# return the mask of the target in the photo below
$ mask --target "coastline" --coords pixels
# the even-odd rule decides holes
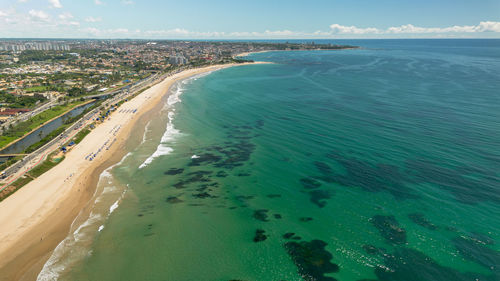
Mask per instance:
[[[246,52],[240,53],[233,56],[233,58],[240,57],[244,57],[252,54],[263,53],[275,51],[279,51],[277,50],[263,50],[265,51],[260,51]]]
[[[361,49],[361,47],[351,47],[351,48],[331,49],[318,49],[298,50],[265,50],[259,51],[245,52],[234,55],[233,58],[240,57],[245,57],[252,54],[264,53],[271,52],[288,52],[307,51],[333,51],[346,50],[350,50]]]
[[[168,77],[120,106],[117,111],[112,114],[111,118],[98,126],[79,144],[72,151],[68,153],[64,161],[22,188],[0,204],[0,241],[0,280],[35,280],[38,274],[56,246],[66,237],[76,217],[90,208],[89,202],[93,197],[96,189],[99,176],[105,169],[120,161],[126,153],[125,145],[140,120],[156,107],[174,83],[198,74],[214,71],[230,67],[248,64],[227,64],[187,70]],[[84,158],[102,147],[104,140],[116,138],[110,149],[102,151],[92,162]],[[121,113],[119,109],[137,109],[137,114]],[[114,137],[110,133],[118,126],[119,130]]]

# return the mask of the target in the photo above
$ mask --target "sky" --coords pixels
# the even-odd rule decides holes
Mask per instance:
[[[175,0],[0,0],[0,38],[106,38],[179,39],[288,39],[397,38],[500,38],[500,0],[306,0]]]

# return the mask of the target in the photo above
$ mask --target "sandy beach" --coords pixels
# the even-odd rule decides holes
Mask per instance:
[[[177,81],[202,73],[243,64],[227,64],[187,70],[169,77],[145,91],[129,101],[124,103],[112,114],[110,118],[98,126],[79,144],[68,153],[64,161],[35,180],[25,186],[0,204],[0,280],[35,280],[41,269],[53,250],[67,235],[74,220],[80,212],[85,212],[94,194],[99,176],[106,168],[118,162],[126,153],[125,144],[140,117],[152,110],[162,99],[171,85]],[[90,162],[89,155],[97,154]]]
[[[260,51],[246,52],[240,53],[232,57],[235,57],[233,58],[239,57],[243,57],[253,54],[262,53],[271,52],[275,50],[263,50],[265,51]]]

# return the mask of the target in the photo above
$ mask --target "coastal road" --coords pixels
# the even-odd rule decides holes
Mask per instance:
[[[9,167],[2,171],[2,175],[6,177],[0,187],[0,192],[16,180],[21,177],[39,164],[45,159],[47,155],[54,151],[59,149],[83,128],[87,125],[94,121],[101,110],[128,98],[130,96],[141,90],[151,86],[156,83],[166,78],[169,74],[161,75],[157,74],[149,77],[132,86],[128,91],[121,91],[112,94],[116,95],[107,100],[99,107],[89,112],[58,136],[53,139],[43,146]],[[105,94],[110,96],[110,93]]]

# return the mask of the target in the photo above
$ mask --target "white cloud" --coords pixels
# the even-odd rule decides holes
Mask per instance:
[[[397,27],[391,27],[387,29],[387,33],[405,34],[412,33],[420,34],[429,33],[469,33],[492,32],[500,32],[500,22],[486,21],[488,22],[480,22],[479,25],[465,26],[454,26],[441,28],[437,28],[433,27],[429,28],[417,27],[410,24]]]
[[[270,36],[289,36],[294,35],[294,32],[289,30],[285,30],[279,31],[281,30],[275,31],[266,30],[265,33],[266,34]]]
[[[59,21],[54,24],[60,25],[79,26],[80,24],[78,21],[72,20],[74,17],[71,13],[67,12],[60,14],[58,16]]]
[[[480,22],[479,25],[471,25],[443,27],[420,27],[410,24],[392,27],[390,27],[384,30],[372,27],[365,28],[361,28],[354,26],[345,26],[338,24],[332,24],[330,27],[332,35],[337,34],[349,34],[353,35],[366,34],[437,34],[460,33],[470,33],[493,32],[500,32],[500,22],[486,21],[488,22]],[[318,30],[317,34],[328,35],[328,33],[324,33]]]
[[[5,17],[9,15],[5,12],[0,10],[0,17]]]
[[[69,21],[65,23],[64,24],[72,26],[80,26],[80,22],[76,21]]]
[[[135,3],[131,0],[123,0],[120,2],[124,5],[131,5]]]
[[[483,32],[500,32],[500,22],[487,21],[485,22],[480,22],[478,29],[479,30]]]
[[[28,1],[26,0],[18,0],[19,3],[25,3]]]
[[[83,28],[79,30],[79,31],[91,36],[99,38],[121,38],[128,37],[134,34],[136,32],[132,32],[125,28],[109,29],[104,29],[102,30],[97,28],[91,27],[86,27],[88,28]]]
[[[94,23],[103,21],[102,20],[102,18],[100,17],[95,17],[89,16],[91,17],[88,17],[84,20],[87,22]]]
[[[28,12],[28,13],[31,18],[32,19],[36,21],[48,21],[50,18],[50,16],[44,12],[40,10],[33,10],[33,9]]]
[[[94,3],[97,5],[104,5],[104,2],[103,2],[99,0],[94,0]]]
[[[100,34],[100,30],[96,28],[88,27],[90,28],[85,28],[80,30],[85,33],[92,34],[94,36],[98,36]]]
[[[333,24],[329,26],[332,32],[332,33],[337,34],[335,33],[346,34],[364,34],[371,33],[375,34],[380,33],[380,32],[381,31],[376,28],[369,27],[367,28],[359,28],[355,26],[345,26],[338,24]]]
[[[114,33],[122,33],[124,34],[129,33],[129,30],[125,28],[119,28],[117,29],[112,30],[109,32]]]
[[[59,13],[58,18],[61,20],[68,20],[74,18],[74,17],[71,13],[67,12],[64,13],[60,14]]]
[[[61,5],[60,0],[48,0],[51,5],[51,7],[56,8],[62,8],[62,3]]]

